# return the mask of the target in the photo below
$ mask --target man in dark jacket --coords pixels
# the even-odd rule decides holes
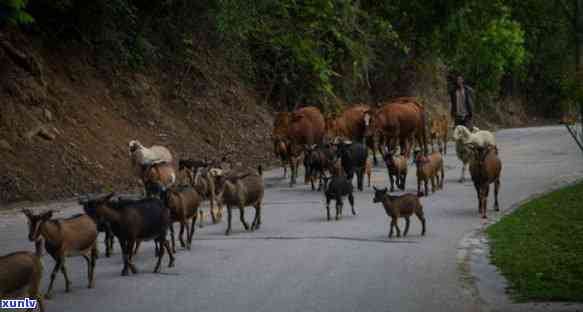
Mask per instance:
[[[451,115],[454,122],[454,126],[463,125],[470,129],[474,128],[472,122],[473,110],[473,104],[474,90],[470,87],[465,85],[463,77],[459,75],[456,80],[456,88],[450,93],[451,107]]]

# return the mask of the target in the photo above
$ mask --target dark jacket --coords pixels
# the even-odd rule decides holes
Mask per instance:
[[[468,113],[468,117],[472,117],[473,113],[474,95],[474,90],[470,87],[466,85],[464,85],[465,93],[465,100],[466,109]],[[450,92],[451,110],[451,115],[454,119],[456,117],[457,107],[460,104],[457,101],[456,93],[457,87]]]

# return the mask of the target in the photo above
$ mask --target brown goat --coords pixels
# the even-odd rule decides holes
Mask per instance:
[[[41,236],[45,241],[45,248],[55,261],[55,265],[51,274],[51,280],[47,291],[44,297],[51,298],[53,285],[57,273],[60,269],[65,279],[66,292],[71,292],[71,283],[69,279],[65,264],[66,257],[71,257],[81,254],[87,262],[88,270],[89,288],[93,288],[95,283],[94,278],[94,271],[97,254],[97,227],[95,222],[86,214],[77,215],[67,219],[61,219],[51,220],[53,211],[49,211],[38,215],[33,214],[30,210],[22,210],[29,222],[29,240],[35,242],[41,239]]]
[[[41,312],[44,312],[44,307],[42,295],[39,290],[43,272],[43,267],[41,259],[42,255],[42,241],[40,240],[35,242],[36,252],[34,253],[26,251],[16,252],[0,257],[0,300],[21,298],[25,296],[31,299],[37,300],[37,304]],[[31,311],[31,308],[26,311]]]
[[[179,240],[183,248],[191,249],[192,240],[198,215],[198,211],[201,201],[200,195],[193,189],[189,187],[185,188],[183,187],[173,187],[164,191],[161,197],[167,207],[170,211],[170,217],[172,222],[180,222],[180,227]],[[170,230],[172,242],[172,250],[176,254],[174,230],[172,225],[170,225]],[[185,228],[187,235],[187,244],[184,243],[183,235]],[[189,229],[188,219],[191,219],[191,224]]]
[[[446,115],[441,115],[433,119],[432,119],[430,127],[430,139],[431,145],[433,150],[435,144],[437,144],[441,153],[441,150],[445,156],[447,153],[447,146],[449,126],[449,120]]]
[[[384,160],[386,165],[390,183],[391,186],[390,191],[393,192],[395,182],[399,189],[403,190],[405,189],[406,181],[408,170],[407,158],[402,155],[395,155],[396,153],[387,151],[384,155]]]
[[[477,193],[479,204],[479,212],[482,218],[486,218],[487,200],[489,194],[490,184],[494,183],[495,211],[499,211],[498,195],[500,186],[500,176],[502,168],[502,164],[498,156],[498,150],[496,146],[490,145],[484,148],[482,148],[472,144],[467,144],[470,145],[471,154],[470,165],[469,167],[473,183]]]
[[[229,235],[231,231],[232,211],[232,207],[239,207],[240,219],[245,229],[253,231],[260,228],[261,222],[261,211],[264,194],[264,186],[260,170],[259,174],[253,169],[248,168],[246,169],[239,169],[226,173],[219,169],[211,169],[211,173],[218,178],[217,188],[222,197],[223,203],[227,206],[228,218],[228,227],[225,234]],[[255,209],[255,218],[250,228],[244,219],[244,208],[252,205]]]
[[[174,167],[168,163],[158,163],[145,168],[143,171],[142,180],[145,186],[158,184],[167,188],[175,184],[177,178]],[[151,190],[146,187],[146,195],[149,196],[153,195]]]
[[[434,152],[428,156],[424,156],[421,154],[417,155],[415,162],[417,166],[417,190],[418,196],[429,196],[428,189],[428,182],[431,181],[431,189],[434,194],[436,187],[437,182],[437,189],[443,189],[444,179],[444,170],[443,159],[442,155],[438,152]],[[425,193],[421,192],[421,184],[424,183]]]
[[[395,227],[397,232],[397,237],[400,237],[400,230],[398,226],[398,219],[402,217],[406,219],[406,226],[402,236],[406,236],[408,232],[410,223],[410,217],[413,213],[418,217],[422,225],[422,230],[421,235],[425,235],[426,229],[426,221],[423,210],[423,207],[420,202],[418,197],[413,194],[406,194],[399,196],[392,196],[387,192],[387,188],[380,189],[374,188],[375,193],[373,199],[373,203],[382,203],[386,213],[391,219],[390,230],[388,236],[390,239],[393,234],[393,227]]]

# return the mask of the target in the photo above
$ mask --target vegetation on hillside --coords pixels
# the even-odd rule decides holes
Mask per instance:
[[[457,0],[432,1],[412,0],[381,1],[323,0],[239,0],[214,0],[208,1],[166,0],[141,1],[123,0],[98,0],[89,2],[77,0],[0,0],[0,18],[3,24],[24,24],[30,31],[42,34],[51,45],[74,41],[90,46],[108,64],[138,68],[158,63],[189,66],[195,33],[210,33],[212,44],[224,51],[243,79],[278,108],[290,108],[299,103],[322,105],[332,109],[339,99],[346,102],[361,101],[377,102],[394,93],[407,93],[407,90],[389,90],[425,64],[442,63],[447,65],[452,74],[463,73],[480,93],[477,100],[492,102],[503,96],[523,98],[531,110],[550,116],[556,115],[563,105],[572,105],[583,98],[583,88],[575,70],[583,71],[583,0],[538,1],[530,0],[461,1]]]

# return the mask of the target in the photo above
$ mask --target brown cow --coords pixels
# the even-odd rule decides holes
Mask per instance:
[[[289,160],[289,143],[287,139],[287,134],[289,126],[291,119],[291,113],[287,112],[279,112],[276,116],[274,123],[274,127],[272,133],[272,138],[274,149],[275,156],[281,160],[284,172],[284,179],[287,174],[287,163]]]
[[[427,155],[426,136],[426,124],[425,111],[422,105],[414,101],[408,101],[414,98],[403,97],[390,102],[384,105],[376,111],[369,130],[369,135],[377,134],[380,140],[384,139],[388,150],[392,150],[398,143],[402,154],[409,158],[411,155],[411,149],[410,138],[415,137],[424,154]]]
[[[374,164],[377,165],[377,161],[374,143],[374,137],[370,136],[367,137],[368,129],[370,125],[373,114],[373,112],[370,106],[363,104],[357,104],[345,109],[341,115],[335,118],[326,118],[326,133],[327,137],[333,140],[339,137],[360,142],[364,142],[367,146],[373,150],[373,156]]]
[[[315,107],[304,107],[298,109],[292,113],[291,121],[289,127],[287,135],[287,139],[289,142],[289,148],[291,175],[290,186],[293,186],[296,182],[298,165],[303,153],[304,146],[308,145],[319,144],[323,142],[325,131],[325,120],[319,109]],[[308,177],[306,174],[306,182]]]

